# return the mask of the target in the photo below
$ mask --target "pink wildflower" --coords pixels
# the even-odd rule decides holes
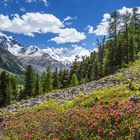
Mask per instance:
[[[131,127],[134,129],[138,129],[138,127],[139,126],[135,125]]]
[[[26,135],[25,133],[25,137],[30,137],[31,135],[27,133]]]
[[[113,137],[115,136],[116,132],[117,131],[113,130],[109,132],[109,135]]]
[[[99,133],[103,133],[105,129],[103,127],[98,130]]]

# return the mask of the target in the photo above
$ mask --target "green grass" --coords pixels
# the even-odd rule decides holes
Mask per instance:
[[[1,68],[0,69],[0,73],[4,71],[8,72],[10,74],[15,75],[15,74],[9,71],[5,70]]]

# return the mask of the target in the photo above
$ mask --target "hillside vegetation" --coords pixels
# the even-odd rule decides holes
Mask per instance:
[[[6,113],[1,125],[2,139],[19,139],[23,140],[27,139],[32,140],[44,139],[49,140],[78,140],[89,139],[93,140],[104,139],[106,140],[111,139],[134,139],[138,140],[140,137],[139,133],[140,121],[140,102],[134,103],[129,101],[129,97],[133,95],[139,98],[140,94],[140,88],[139,90],[140,82],[140,60],[138,60],[131,64],[129,68],[122,69],[114,75],[111,75],[103,79],[119,80],[123,81],[123,83],[115,86],[110,86],[103,89],[98,89],[95,91],[87,94],[81,91],[74,100],[68,101],[63,104],[59,104],[56,100],[50,99],[49,101],[38,106],[27,110],[21,111],[14,115]],[[132,80],[132,88],[128,87],[130,86],[129,78]],[[104,80],[99,80],[100,84]]]

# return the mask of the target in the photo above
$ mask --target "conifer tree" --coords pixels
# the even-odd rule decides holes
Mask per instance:
[[[24,93],[23,97],[25,98],[33,96],[34,86],[34,73],[33,69],[31,65],[27,66],[25,73],[25,81],[24,90],[23,95]]]
[[[15,77],[11,76],[9,79],[9,85],[10,83],[9,87],[11,87],[11,99],[16,100],[17,100],[18,97],[16,96],[18,96],[17,91],[17,86]]]
[[[8,74],[4,71],[3,71],[0,76],[0,107],[7,105],[10,103],[10,95],[8,91],[8,87],[9,79]]]
[[[99,76],[100,78],[103,77],[103,71],[104,61],[103,63],[104,59],[104,45],[106,38],[105,36],[104,36],[102,41],[99,41],[99,39],[97,39],[98,51],[96,54],[97,54],[98,58],[97,57],[98,61],[98,65],[99,69],[98,67],[99,72]]]
[[[40,94],[40,87],[39,80],[39,76],[40,75],[36,74],[35,85],[34,96],[36,96]]]
[[[41,91],[43,94],[46,93],[46,73],[44,71],[43,74],[41,76]]]
[[[72,87],[78,86],[79,82],[75,73],[72,75],[71,84]]]
[[[63,88],[63,70],[60,70],[58,74],[59,87],[60,89]]]
[[[59,89],[60,87],[58,74],[58,70],[56,66],[55,71],[53,74],[53,88],[55,89]]]
[[[68,70],[64,70],[62,74],[62,88],[66,88],[69,87],[70,83],[69,71]]]
[[[51,92],[53,89],[53,78],[52,75],[53,77],[51,70],[49,66],[48,65],[46,76],[46,92]]]

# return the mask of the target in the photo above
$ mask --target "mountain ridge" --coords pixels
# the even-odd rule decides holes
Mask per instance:
[[[32,65],[33,68],[40,73],[44,72],[46,69],[46,67],[50,65],[50,66],[53,71],[56,67],[60,70],[61,69],[69,69],[70,65],[77,59],[78,61],[82,60],[82,56],[89,56],[91,51],[89,51],[86,49],[82,47],[74,45],[72,49],[64,48],[56,48],[50,47],[44,48],[42,49],[35,45],[24,46],[19,43],[14,37],[5,35],[6,34],[0,33],[0,45],[5,48],[12,54],[15,56],[21,61],[24,66],[28,65]]]

